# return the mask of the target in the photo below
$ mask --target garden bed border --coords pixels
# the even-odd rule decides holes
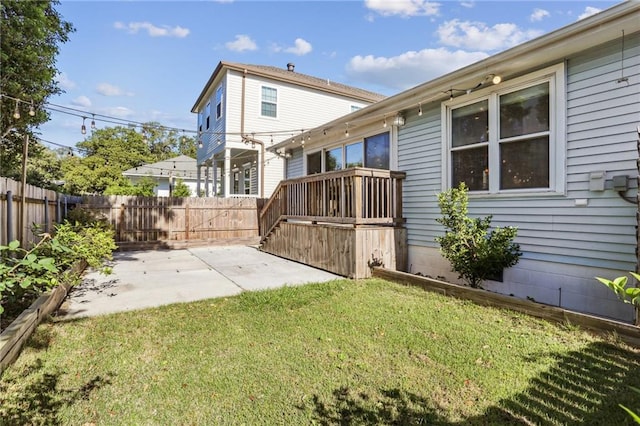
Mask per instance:
[[[24,345],[41,321],[55,311],[60,305],[67,295],[73,283],[64,282],[58,285],[52,290],[41,295],[8,326],[0,335],[0,376],[9,365],[17,359]],[[71,267],[71,275],[79,275],[87,266],[86,261],[79,261]]]
[[[478,304],[482,305],[509,309],[554,322],[565,324],[569,323],[599,334],[612,334],[617,336],[626,343],[636,347],[640,347],[640,327],[630,324],[568,310],[558,307],[482,290],[450,283],[412,274],[379,267],[373,267],[372,276],[405,285],[417,286],[425,290],[472,301]]]

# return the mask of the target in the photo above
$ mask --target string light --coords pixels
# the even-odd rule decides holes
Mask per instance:
[[[92,114],[91,129],[94,130],[95,130],[96,126],[95,119],[95,114]]]
[[[387,127],[386,114],[384,117],[383,124],[383,128],[386,128]]]
[[[36,115],[36,114],[33,103],[32,101],[29,107],[29,110],[28,115],[32,117]]]
[[[422,108],[420,103],[419,105],[418,114],[418,116],[422,116],[423,114]]]
[[[81,117],[83,118],[83,122],[81,128],[81,132],[84,136],[86,133],[86,128],[85,123],[86,117]]]
[[[13,114],[13,118],[17,120],[21,118],[20,114],[18,105],[19,105],[18,101],[16,99],[14,112]]]
[[[349,125],[347,122],[346,124],[345,137],[349,137]]]

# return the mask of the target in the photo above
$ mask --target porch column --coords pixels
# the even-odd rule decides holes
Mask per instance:
[[[231,150],[227,147],[224,152],[224,197],[227,198],[231,195],[230,188],[232,188],[231,181]]]
[[[205,196],[208,197],[210,196],[209,185],[209,170],[210,168],[208,164],[205,164]]]
[[[218,183],[218,172],[217,161],[214,160],[212,165],[213,181],[213,187],[212,194],[214,197],[218,195],[217,193]]]
[[[259,150],[257,150],[257,156],[258,160],[257,161],[256,167],[258,178],[258,193],[260,198],[265,198],[264,189],[264,182],[265,168],[264,161],[265,163],[264,152],[265,154],[264,144],[262,143]]]
[[[201,197],[201,165],[197,165],[197,178],[196,191],[196,195],[197,197]]]

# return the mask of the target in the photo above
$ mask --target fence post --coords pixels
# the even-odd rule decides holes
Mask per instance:
[[[190,214],[189,203],[189,199],[185,197],[186,202],[185,209],[185,240],[189,242],[190,237],[189,232],[189,218]]]
[[[6,222],[7,230],[7,244],[13,240],[13,196],[12,191],[7,191],[7,224]]]
[[[44,225],[44,231],[45,233],[49,233],[49,208],[48,210],[49,205],[48,200],[49,202],[48,197],[45,196],[43,202],[44,200],[44,220],[45,224]]]
[[[56,199],[56,208],[55,212],[56,216],[56,223],[61,223],[62,221],[62,219],[61,214],[62,216],[61,207],[61,201],[60,194],[57,194]]]

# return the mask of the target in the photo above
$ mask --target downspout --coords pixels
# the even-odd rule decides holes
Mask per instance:
[[[242,138],[244,135],[245,107],[246,82],[247,69],[243,69],[243,74],[241,92],[241,107],[240,128],[240,132]]]

